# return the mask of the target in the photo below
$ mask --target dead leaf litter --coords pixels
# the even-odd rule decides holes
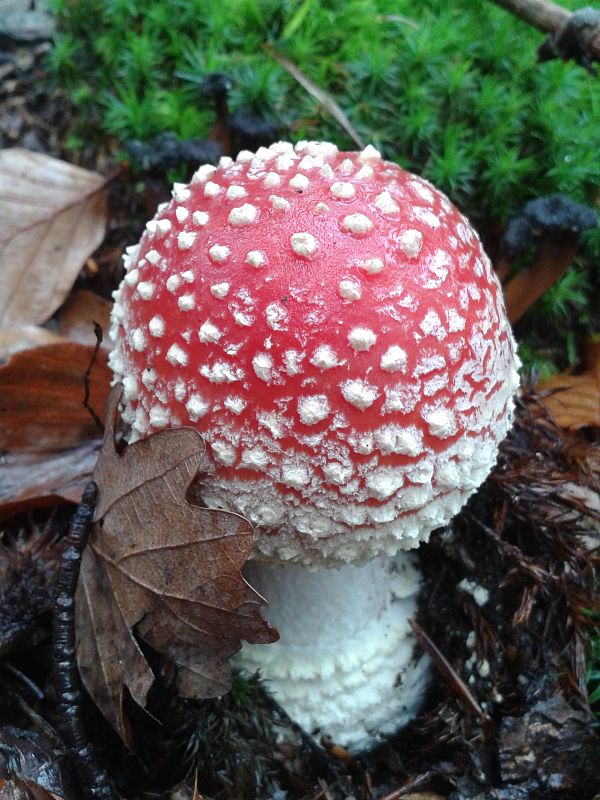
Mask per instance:
[[[597,359],[591,359],[580,376],[564,375],[540,393],[525,392],[516,410],[516,424],[487,483],[448,528],[437,533],[422,552],[425,577],[417,623],[447,660],[449,677],[434,681],[423,713],[407,729],[364,758],[358,771],[311,743],[280,710],[255,677],[233,676],[233,690],[221,697],[200,700],[177,697],[177,690],[194,697],[221,694],[229,683],[226,658],[247,634],[265,640],[271,635],[259,616],[261,602],[238,574],[250,547],[250,532],[243,519],[229,520],[188,503],[185,492],[202,452],[186,431],[165,431],[153,442],[115,452],[114,429],[109,425],[106,452],[94,475],[105,491],[98,526],[84,560],[79,607],[80,653],[85,682],[109,722],[134,749],[127,753],[90,703],[90,736],[124,795],[170,797],[177,780],[181,797],[241,798],[358,798],[443,797],[452,800],[592,800],[597,794],[598,735],[586,696],[586,648],[598,609],[595,549],[600,543]],[[103,244],[81,270],[99,240],[105,178],[28,155],[22,159],[23,181],[11,179],[13,209],[30,178],[45,185],[56,202],[38,214],[25,194],[28,226],[13,226],[3,252],[23,243],[28,278],[0,312],[11,326],[0,330],[0,418],[0,513],[5,512],[0,553],[0,656],[37,680],[42,689],[34,692],[18,679],[1,675],[0,720],[21,728],[43,726],[53,719],[52,686],[43,637],[56,558],[56,541],[64,532],[71,508],[94,469],[100,442],[99,431],[81,406],[84,375],[91,355],[89,322],[106,309],[106,302],[70,291],[74,282],[107,298],[118,279],[121,247],[135,238],[133,217],[145,198],[134,195],[127,177]],[[57,103],[34,89],[43,45],[35,47],[29,68],[13,59],[10,76],[0,76],[0,136],[4,145],[35,141],[56,151]],[[75,211],[90,217],[76,260],[60,260],[52,287],[46,283],[33,303],[25,290],[36,274],[32,230],[47,245],[73,225]],[[92,384],[92,405],[100,411],[108,390],[108,374],[101,357]],[[0,790],[34,793],[26,775],[1,773]],[[0,297],[20,281],[9,269]],[[68,182],[70,200],[60,186],[59,175]]]
[[[42,323],[60,306],[70,291],[84,261],[103,241],[106,225],[106,178],[49,156],[17,148],[0,151],[0,326]],[[19,207],[19,215],[13,213],[16,203]]]
[[[115,448],[115,417],[121,391],[118,387],[111,392],[107,406],[105,439],[93,478],[98,487],[97,524],[84,555],[77,597],[78,621],[78,659],[83,682],[110,723],[125,740],[128,736],[122,713],[122,692],[126,685],[137,703],[144,708],[154,676],[136,641],[134,632],[177,667],[176,688],[182,696],[198,698],[219,696],[229,691],[231,680],[227,659],[241,648],[241,641],[268,643],[278,637],[259,614],[265,601],[244,581],[240,571],[253,545],[251,525],[236,514],[197,507],[186,500],[186,492],[201,464],[204,447],[196,431],[185,428],[164,431],[127,447],[120,455]]]

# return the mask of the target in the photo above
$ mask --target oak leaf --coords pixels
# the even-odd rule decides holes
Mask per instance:
[[[243,579],[240,571],[252,548],[252,527],[243,517],[227,512],[202,508],[187,501],[186,493],[204,459],[204,448],[199,434],[189,427],[163,431],[128,446],[118,455],[115,444],[115,418],[121,390],[112,390],[107,405],[105,438],[94,477],[98,490],[96,523],[84,555],[77,594],[78,661],[83,682],[108,721],[128,742],[128,731],[122,703],[125,686],[138,704],[144,707],[154,676],[137,642],[136,634],[177,667],[176,689],[185,697],[204,698],[218,696],[229,690],[231,678],[227,659],[241,648],[241,639],[258,644],[275,641],[278,635],[259,614],[265,602]]]
[[[0,150],[0,326],[6,326],[43,323],[64,301],[86,259],[102,243],[106,225],[106,177],[45,155],[18,148]]]

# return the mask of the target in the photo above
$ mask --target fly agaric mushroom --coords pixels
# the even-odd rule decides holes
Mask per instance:
[[[425,666],[414,663],[407,616],[414,612],[418,578],[409,556],[397,552],[415,547],[455,514],[494,466],[498,445],[510,427],[517,360],[498,281],[471,225],[434,186],[386,161],[370,145],[361,152],[339,152],[333,143],[279,143],[199,168],[189,185],[175,184],[172,202],[160,207],[138,246],[127,250],[125,279],[115,295],[112,368],[124,385],[125,417],[134,439],[168,426],[193,425],[206,440],[208,467],[200,482],[206,505],[240,512],[256,526],[252,580],[271,602],[271,621],[281,626],[282,641],[271,648],[244,648],[246,664],[259,665],[286,707],[310,730],[315,726],[356,750],[374,743],[378,733],[391,731],[416,709]]]

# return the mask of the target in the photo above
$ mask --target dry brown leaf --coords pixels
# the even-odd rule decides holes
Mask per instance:
[[[84,375],[91,361],[94,347],[59,340],[58,344],[36,347],[14,354],[0,369],[0,520],[36,507],[52,505],[61,499],[78,502],[94,468],[100,444],[100,430],[84,406]],[[99,410],[103,407],[109,388],[111,376],[106,361],[106,354],[102,351],[98,356],[90,377],[90,400],[92,408]]]
[[[437,793],[427,792],[419,792],[417,793],[412,793],[403,795],[402,800],[447,800],[447,796],[443,796]]]
[[[35,782],[20,778],[6,779],[0,778],[0,800],[64,800],[64,797],[48,791]]]
[[[86,259],[102,242],[106,225],[106,179],[102,176],[45,155],[17,148],[0,150],[0,326],[42,323],[61,305],[73,284]]]
[[[93,347],[69,342],[61,342],[17,352],[0,369],[0,451],[41,453],[68,450],[99,436],[98,428],[83,404],[84,390],[83,377],[92,359]],[[99,411],[104,406],[111,378],[106,353],[100,352],[90,378],[90,401],[93,408]]]
[[[57,343],[64,341],[63,337],[56,333],[47,329],[33,325],[24,325],[18,327],[0,328],[0,362],[6,360],[13,354],[23,350],[42,345]]]
[[[265,601],[243,580],[240,571],[252,548],[252,528],[241,516],[226,512],[203,509],[186,501],[186,492],[203,460],[204,447],[198,433],[189,427],[163,431],[127,447],[121,456],[116,452],[114,440],[115,417],[120,393],[114,389],[107,404],[105,440],[94,476],[99,491],[94,532],[84,555],[77,597],[78,657],[83,682],[107,719],[127,742],[128,734],[122,708],[123,689],[127,687],[138,704],[144,706],[153,675],[135,639],[134,631],[156,650],[168,657],[178,668],[176,687],[182,695],[195,698],[219,696],[229,689],[231,680],[227,658],[239,650],[242,639],[257,643],[275,641],[277,634],[258,613]]]
[[[94,321],[100,325],[104,334],[103,345],[109,347],[108,337],[110,312],[112,307],[112,303],[94,292],[84,289],[79,289],[70,293],[67,299],[57,314],[59,334],[70,340],[84,344],[95,344]]]
[[[45,453],[40,459],[39,454],[25,453],[9,453],[4,455],[0,464],[0,522],[20,513],[37,508],[55,505],[61,501],[79,502],[84,488],[91,478],[97,460],[101,439],[95,438],[78,447],[52,454]]]
[[[73,781],[66,770],[62,753],[44,735],[6,725],[0,728],[0,800],[65,800],[73,797]],[[67,788],[67,784],[71,784],[71,788]]]
[[[565,373],[551,376],[538,387],[545,390],[556,390],[539,399],[557,424],[565,429],[574,430],[584,427],[600,427],[600,341],[591,340],[587,343],[584,355],[586,369],[581,375],[572,375]]]

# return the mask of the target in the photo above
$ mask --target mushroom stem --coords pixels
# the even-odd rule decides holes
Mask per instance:
[[[403,553],[391,559],[379,557],[364,564],[314,570],[295,564],[268,565],[261,562],[250,562],[245,571],[246,577],[270,602],[264,616],[280,630],[281,640],[268,648],[249,645],[243,647],[238,663],[249,671],[260,670],[271,692],[291,717],[317,739],[325,734],[354,752],[373,745],[378,738],[395,731],[414,717],[420,705],[428,673],[428,657],[414,658],[415,641],[408,619],[415,614],[419,578],[413,557]]]
[[[579,236],[566,234],[560,239],[549,237],[539,245],[533,260],[531,264],[523,269],[511,280],[504,286],[504,295],[508,318],[512,325],[517,322],[531,305],[551,286],[563,275],[575,255]]]
[[[503,255],[495,261],[494,266],[495,271],[498,278],[503,284],[506,279],[511,271],[511,260],[507,255]]]

